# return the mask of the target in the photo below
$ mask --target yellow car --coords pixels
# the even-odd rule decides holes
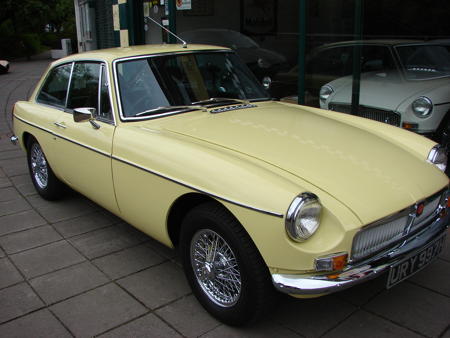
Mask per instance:
[[[448,179],[444,172],[447,159],[443,149],[431,141],[402,129],[366,119],[271,100],[260,84],[232,51],[221,47],[194,45],[160,45],[101,50],[70,56],[52,63],[28,101],[16,102],[14,109],[14,141],[26,151],[32,180],[41,197],[51,200],[60,197],[66,184],[167,246],[179,248],[187,278],[200,303],[214,316],[228,324],[240,325],[256,318],[266,309],[274,289],[298,297],[313,297],[339,291],[381,275],[386,276],[386,287],[391,287],[425,266],[442,250],[447,227]]]

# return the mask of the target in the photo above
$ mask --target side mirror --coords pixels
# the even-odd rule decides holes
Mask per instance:
[[[95,121],[94,116],[96,112],[96,108],[84,107],[82,108],[75,108],[73,111],[73,118],[75,122],[84,122],[89,121],[93,127],[95,129],[99,129],[100,127]]]

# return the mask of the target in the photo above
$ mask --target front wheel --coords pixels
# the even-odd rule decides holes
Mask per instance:
[[[231,325],[243,325],[258,318],[266,309],[268,304],[272,299],[274,291],[269,278],[268,270],[254,244],[246,232],[234,217],[224,208],[213,203],[207,203],[194,208],[186,217],[183,222],[180,238],[180,246],[184,271],[196,297],[206,310],[212,315],[224,323]]]
[[[53,200],[60,198],[62,194],[64,186],[63,185],[54,174],[50,166],[47,161],[43,151],[39,143],[32,136],[27,143],[27,160],[31,179],[37,191],[44,199]]]

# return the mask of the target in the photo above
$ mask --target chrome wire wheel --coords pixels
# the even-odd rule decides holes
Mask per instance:
[[[230,307],[236,304],[241,294],[241,276],[235,255],[228,243],[217,233],[209,229],[201,229],[195,233],[191,240],[190,249],[190,258],[196,280],[203,291],[212,302],[222,307]]]
[[[45,189],[48,184],[48,168],[46,160],[43,152],[39,144],[33,143],[31,150],[30,159],[30,164],[33,177],[36,183],[41,189]]]

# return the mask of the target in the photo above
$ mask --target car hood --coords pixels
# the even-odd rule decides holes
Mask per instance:
[[[353,211],[364,224],[374,221],[378,218],[397,211],[436,192],[444,186],[446,181],[436,168],[414,153],[390,142],[381,136],[352,125],[339,117],[341,114],[275,102],[258,102],[256,108],[250,108],[213,114],[205,112],[188,113],[173,119],[165,119],[161,127],[168,131],[190,137],[258,159],[267,165],[281,169],[301,179],[298,184],[301,190],[301,180],[306,181],[334,197]],[[385,125],[383,128],[399,129]]]
[[[449,79],[447,78],[417,81],[405,81],[396,73],[391,73],[369,72],[361,74],[360,100],[360,104],[371,107],[376,107],[382,109],[396,111],[400,104],[409,99],[414,99],[431,91],[432,89],[449,85]],[[335,89],[335,94],[330,102],[351,103],[352,83],[352,76],[347,76],[333,81],[328,84]]]

